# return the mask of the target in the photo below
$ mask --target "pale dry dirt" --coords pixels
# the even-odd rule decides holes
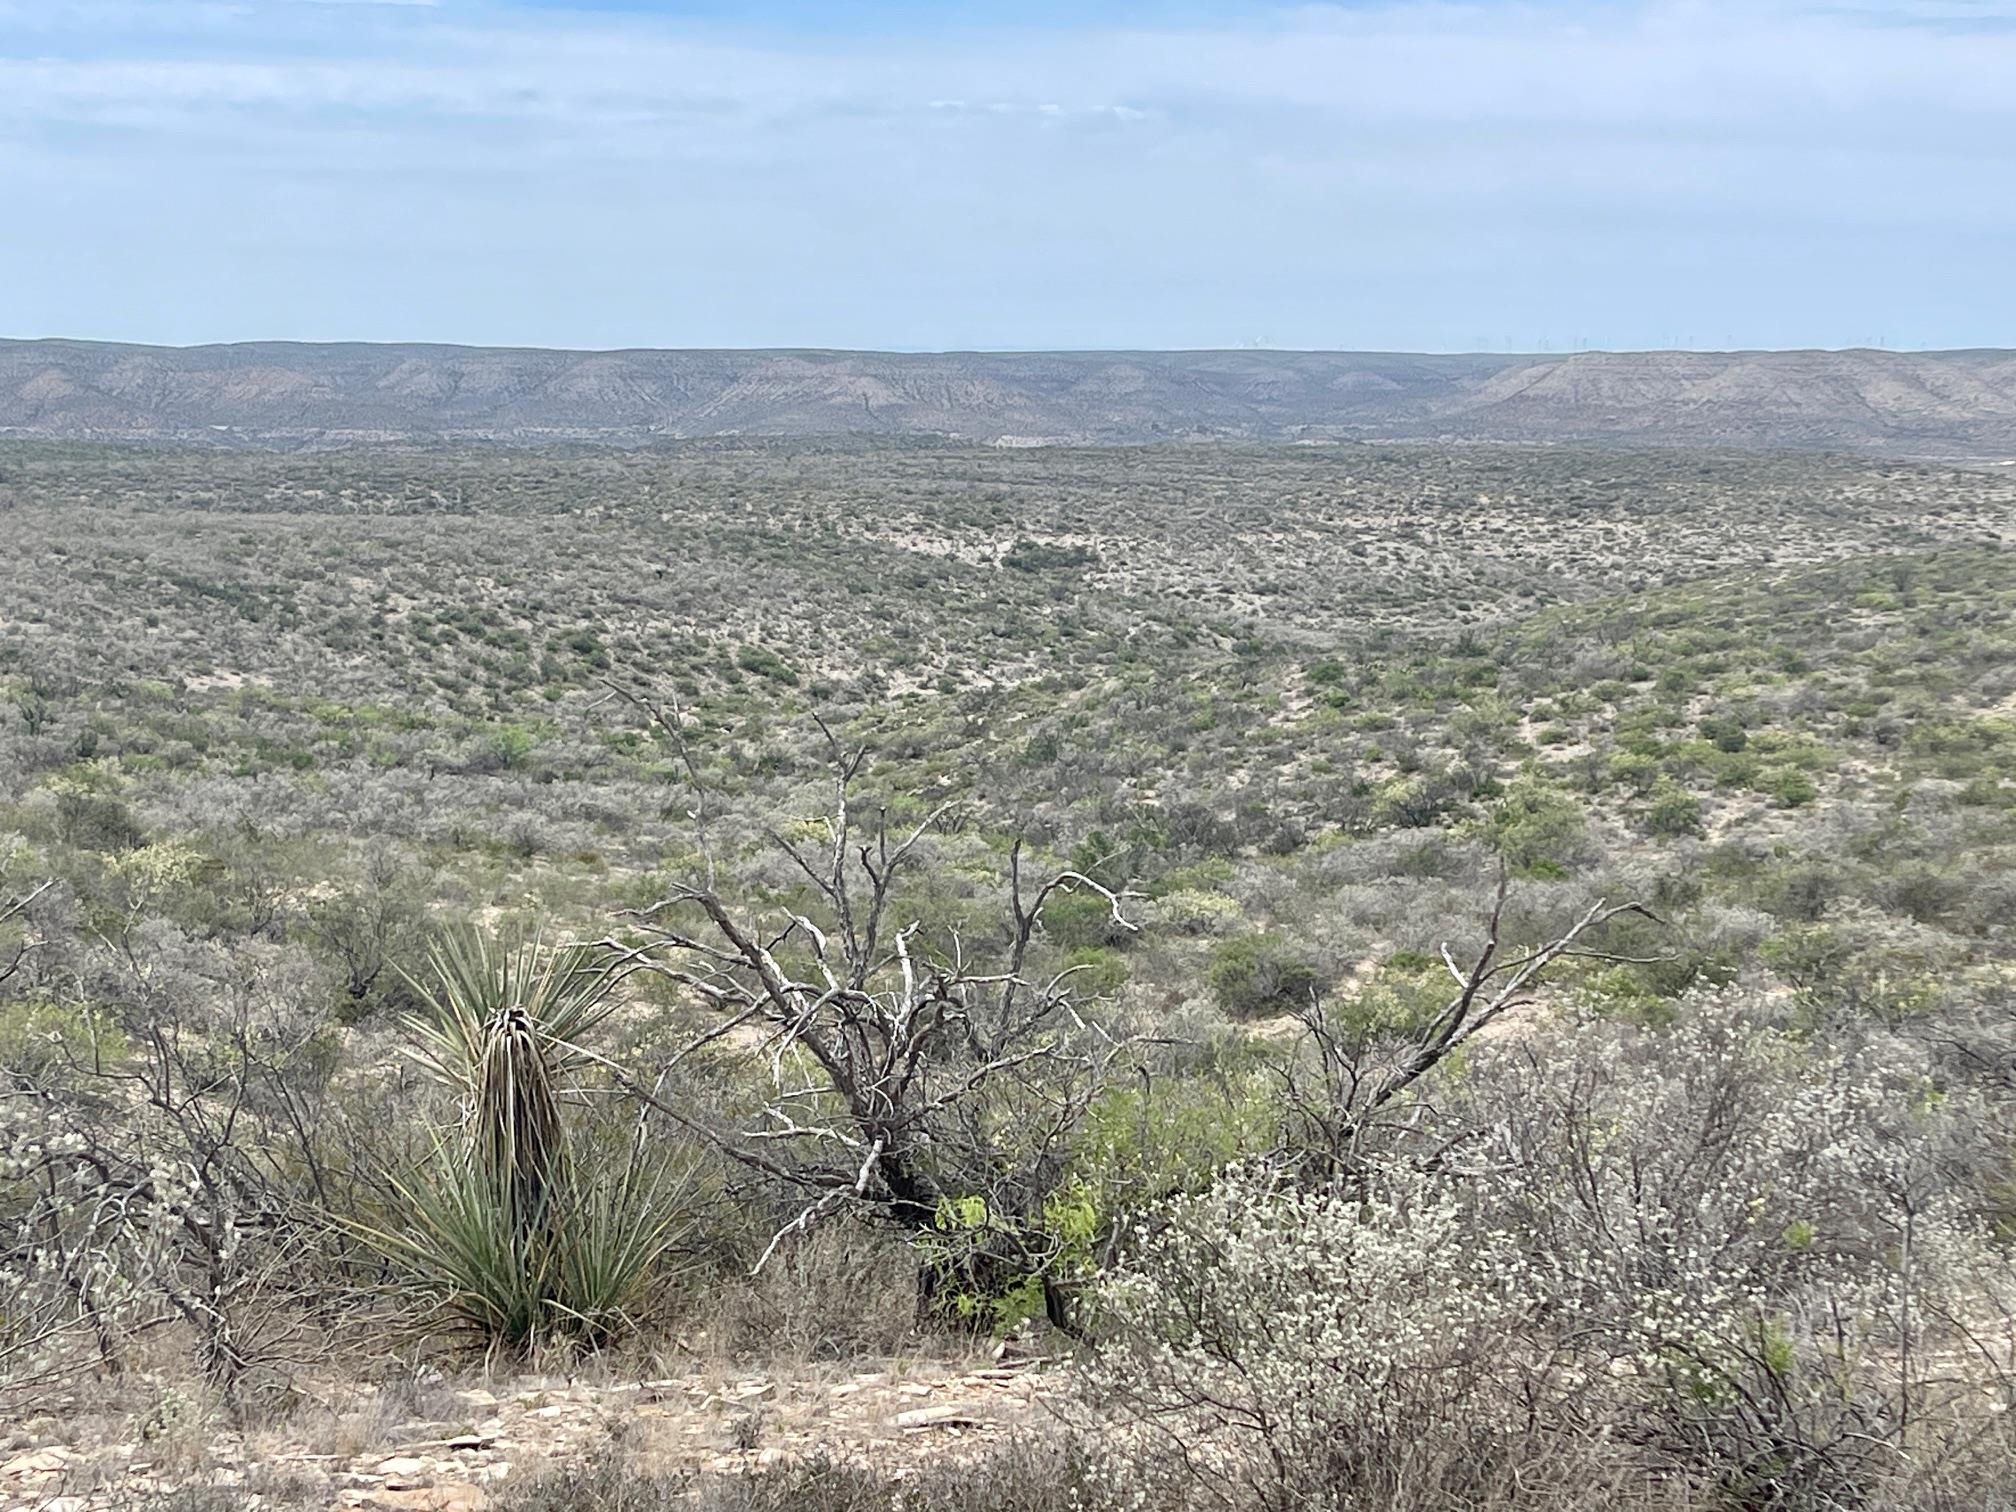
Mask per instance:
[[[406,1418],[374,1388],[332,1383],[308,1391],[323,1403],[281,1426],[245,1433],[207,1424],[183,1446],[158,1430],[122,1443],[92,1433],[86,1420],[32,1419],[8,1426],[0,1446],[0,1508],[57,1512],[115,1512],[159,1494],[199,1487],[233,1488],[272,1508],[407,1509],[411,1512],[477,1512],[493,1503],[501,1485],[619,1448],[640,1471],[733,1475],[804,1457],[871,1464],[901,1476],[906,1466],[970,1452],[1043,1418],[1041,1402],[1061,1390],[1066,1369],[1044,1357],[999,1356],[967,1360],[850,1362],[845,1368],[809,1366],[740,1376],[713,1369],[616,1384],[527,1376],[439,1384],[425,1392],[422,1418]]]

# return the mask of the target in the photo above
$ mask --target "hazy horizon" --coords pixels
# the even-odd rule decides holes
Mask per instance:
[[[1609,347],[1469,349],[1304,347],[1247,345],[1208,347],[1152,346],[976,347],[821,346],[803,343],[753,346],[657,346],[637,344],[582,346],[424,339],[252,337],[210,342],[156,342],[56,334],[24,335],[0,334],[0,342],[24,345],[48,343],[186,351],[268,346],[422,348],[477,351],[522,351],[593,354],[655,353],[806,354],[854,356],[1113,356],[1242,355],[1485,357],[1542,359],[1578,355],[1717,356],[1879,353],[1900,356],[1935,356],[2016,351],[2016,344],[1927,347],[1849,345],[1792,347]]]

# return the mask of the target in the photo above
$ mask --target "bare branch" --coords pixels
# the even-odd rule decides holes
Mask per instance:
[[[1351,1165],[1360,1142],[1422,1079],[1494,1022],[1535,1001],[1534,992],[1547,969],[1562,958],[1646,963],[1667,958],[1627,956],[1583,944],[1590,932],[1627,913],[1659,921],[1640,903],[1594,903],[1564,929],[1538,946],[1512,955],[1503,952],[1504,915],[1509,895],[1509,876],[1501,864],[1486,924],[1484,944],[1466,969],[1445,943],[1439,955],[1457,989],[1444,1006],[1382,1068],[1376,1069],[1377,1052],[1364,1036],[1347,1040],[1319,1003],[1300,1013],[1306,1062],[1313,1064],[1314,1086],[1293,1066],[1283,1068],[1288,1099],[1304,1129],[1302,1150],[1283,1153],[1314,1159],[1334,1175]]]
[[[683,720],[685,711],[674,696],[662,701],[645,697],[610,678],[599,679],[611,693],[642,713],[671,743],[686,773],[694,795],[694,806],[688,814],[694,825],[698,846],[706,866],[708,887],[713,887],[717,882],[716,863],[710,839],[710,791],[686,737]]]

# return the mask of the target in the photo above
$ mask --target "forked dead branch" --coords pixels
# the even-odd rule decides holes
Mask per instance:
[[[1520,1008],[1531,1007],[1549,969],[1562,961],[1585,960],[1617,964],[1650,964],[1668,959],[1661,955],[1633,955],[1605,950],[1594,943],[1604,925],[1627,915],[1662,922],[1642,901],[1594,902],[1566,926],[1534,946],[1507,945],[1504,926],[1510,890],[1510,872],[1501,864],[1482,944],[1468,967],[1461,965],[1446,942],[1440,949],[1441,962],[1456,987],[1447,1003],[1417,1030],[1394,1041],[1347,1027],[1329,1004],[1317,997],[1298,1010],[1305,1054],[1282,1064],[1285,1159],[1311,1177],[1336,1179],[1359,1168],[1361,1147],[1370,1133],[1403,1116],[1407,1093],[1486,1030]]]

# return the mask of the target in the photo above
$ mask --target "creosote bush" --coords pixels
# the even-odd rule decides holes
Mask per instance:
[[[1223,1011],[1237,1020],[1291,1012],[1304,1008],[1323,991],[1324,981],[1316,963],[1305,950],[1277,934],[1259,933],[1231,937],[1217,944],[1211,955],[1206,977]]]

